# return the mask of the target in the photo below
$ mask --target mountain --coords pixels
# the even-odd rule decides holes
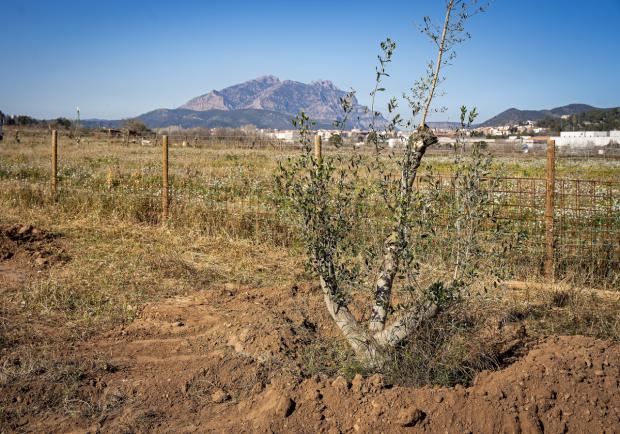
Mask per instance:
[[[434,129],[449,130],[455,130],[461,127],[461,123],[459,122],[445,121],[431,121],[426,123],[429,127]]]
[[[180,108],[178,109],[159,109],[140,115],[136,119],[141,121],[151,128],[164,128],[170,126],[178,126],[182,128],[194,128],[198,127],[213,128],[235,128],[250,124],[258,128],[275,129],[289,129],[293,128],[290,115],[270,110],[250,109],[229,110],[213,109],[198,111]],[[330,124],[317,123],[316,128],[331,128]]]
[[[152,129],[171,127],[178,127],[186,129],[193,128],[236,128],[246,125],[253,125],[258,128],[287,130],[294,128],[291,121],[292,116],[275,111],[254,109],[226,110],[213,109],[200,111],[180,109],[157,109],[140,115],[132,119],[141,121]],[[83,119],[81,124],[90,128],[120,128],[125,120]],[[332,123],[327,122],[317,122],[312,128],[333,129]]]
[[[323,124],[331,125],[333,121],[342,119],[343,113],[339,99],[346,96],[346,92],[339,89],[330,81],[326,80],[315,81],[308,84],[290,80],[282,80],[273,76],[264,76],[244,83],[228,87],[221,90],[214,90],[209,93],[193,98],[178,108],[201,112],[213,110],[235,111],[245,109],[266,110],[287,115],[291,118],[297,115],[303,110],[310,118]],[[347,127],[352,128],[367,128],[372,121],[372,117],[367,108],[360,105],[354,96],[352,100],[352,110]],[[380,128],[386,125],[387,121],[382,117],[378,117],[376,121],[376,127]]]
[[[174,126],[185,128],[205,127],[210,128],[235,128],[250,124],[258,128],[273,129],[293,129],[292,119],[303,111],[315,122],[314,128],[332,129],[334,121],[341,120],[344,114],[339,99],[346,97],[347,93],[337,88],[332,82],[325,80],[315,81],[309,84],[288,80],[283,81],[273,76],[265,76],[219,90],[214,90],[206,94],[193,98],[176,109],[158,109],[140,115],[134,118],[143,122],[150,128],[162,128]],[[352,109],[345,126],[346,129],[356,128],[367,129],[372,121],[372,116],[367,108],[359,104],[354,96],[351,101]],[[84,126],[116,128],[122,124],[123,120],[111,120],[92,119],[83,121]],[[387,122],[381,115],[375,119],[375,128],[379,129],[386,126]]]
[[[595,107],[584,104],[572,104],[547,110],[520,110],[515,108],[511,108],[493,117],[480,125],[482,127],[493,127],[507,125],[515,125],[523,122],[530,121],[536,122],[548,117],[562,117],[560,116],[579,114],[596,109]]]

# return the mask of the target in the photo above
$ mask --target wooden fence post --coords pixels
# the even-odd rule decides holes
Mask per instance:
[[[320,135],[316,133],[315,138],[314,149],[315,153],[315,157],[317,161],[317,163],[321,160],[322,156],[322,140]]]
[[[545,214],[546,226],[546,255],[544,269],[545,277],[553,282],[554,278],[554,271],[555,267],[554,260],[554,211],[555,189],[555,141],[550,139],[547,143],[546,186],[546,210]]]
[[[57,187],[57,130],[53,129],[51,136],[51,193],[53,198],[56,199]]]
[[[169,211],[169,198],[168,167],[168,136],[163,134],[162,139],[162,224],[168,219]]]

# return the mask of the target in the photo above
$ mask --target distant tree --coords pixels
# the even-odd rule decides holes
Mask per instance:
[[[377,143],[379,138],[377,132],[373,131],[372,131],[367,135],[366,139],[366,143],[369,144],[373,144]]]
[[[72,125],[72,122],[68,119],[63,117],[59,117],[53,122],[54,126],[59,127],[66,129],[70,129]]]
[[[343,142],[343,140],[340,134],[333,134],[329,137],[328,142],[329,144],[335,146],[340,146]]]
[[[143,135],[141,134],[152,133],[145,123],[139,120],[133,119],[129,119],[122,122],[121,128],[132,134]]]
[[[583,113],[575,114],[565,118],[547,117],[538,122],[538,126],[555,132],[568,131],[581,131],[585,130],[602,131],[616,130],[620,129],[620,108],[614,108],[612,109],[597,109],[589,111]]]
[[[39,121],[36,119],[26,115],[20,115],[15,117],[15,124],[19,126],[30,126],[39,124]]]

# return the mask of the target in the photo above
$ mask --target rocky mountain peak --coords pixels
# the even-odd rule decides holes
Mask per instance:
[[[311,82],[311,86],[312,85],[333,90],[337,90],[337,87],[329,80],[318,80]]]
[[[256,79],[252,80],[257,82],[266,83],[276,84],[281,82],[279,78],[273,75],[266,75],[258,77]]]
[[[330,80],[317,80],[310,83],[305,83],[289,80],[282,80],[272,75],[267,75],[217,91],[213,91],[190,100],[179,108],[200,111],[216,109],[221,110],[235,110],[252,109],[267,110],[284,114],[294,117],[303,111],[315,121],[321,121],[329,124],[342,118],[343,111],[339,100],[347,93],[339,89]],[[356,99],[353,99],[353,110],[349,118],[353,128],[368,128],[372,117],[365,107],[358,104]],[[380,128],[387,123],[382,117],[376,121],[375,127]]]

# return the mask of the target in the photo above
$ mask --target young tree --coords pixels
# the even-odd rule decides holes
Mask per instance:
[[[335,146],[341,146],[343,143],[342,135],[340,134],[333,134],[329,137],[328,142],[329,144]]]
[[[294,122],[300,132],[303,151],[299,158],[291,159],[280,167],[279,186],[285,197],[285,205],[293,208],[302,226],[307,250],[314,270],[318,276],[327,309],[358,358],[373,364],[380,364],[386,348],[394,347],[408,337],[420,324],[436,315],[459,286],[456,278],[447,283],[437,281],[420,291],[414,301],[398,311],[392,303],[395,281],[403,267],[416,269],[415,254],[421,233],[415,226],[423,227],[427,208],[414,186],[419,167],[428,148],[438,141],[426,124],[427,117],[434,110],[432,104],[443,78],[442,70],[454,57],[454,47],[468,37],[464,30],[464,22],[481,9],[474,0],[446,0],[445,17],[439,27],[427,16],[421,29],[437,47],[437,59],[428,63],[426,74],[414,84],[410,93],[405,96],[411,110],[411,119],[404,123],[396,112],[399,103],[393,97],[387,105],[392,118],[386,130],[390,132],[402,124],[415,130],[399,153],[389,156],[395,159],[398,173],[394,173],[380,156],[385,136],[371,124],[369,138],[375,149],[374,156],[370,159],[354,151],[327,158],[313,154],[310,135],[312,123],[303,112]],[[354,228],[364,223],[371,212],[380,210],[387,216],[387,228],[383,242],[368,249],[351,237]],[[350,308],[347,288],[357,288],[363,285],[372,285],[372,304],[366,324],[354,316]],[[384,91],[381,80],[388,75],[386,71],[397,45],[389,38],[382,42],[370,110],[375,119],[380,115],[374,108],[377,94]],[[341,99],[345,117],[337,123],[343,127],[352,110],[348,97]],[[368,198],[378,190],[382,205]],[[368,186],[368,179],[377,179],[375,186]],[[363,265],[358,258],[364,256]],[[390,315],[395,318],[388,323]]]
[[[152,132],[145,123],[139,120],[133,119],[129,119],[122,122],[121,128],[127,131],[128,133],[140,135],[147,134]]]

